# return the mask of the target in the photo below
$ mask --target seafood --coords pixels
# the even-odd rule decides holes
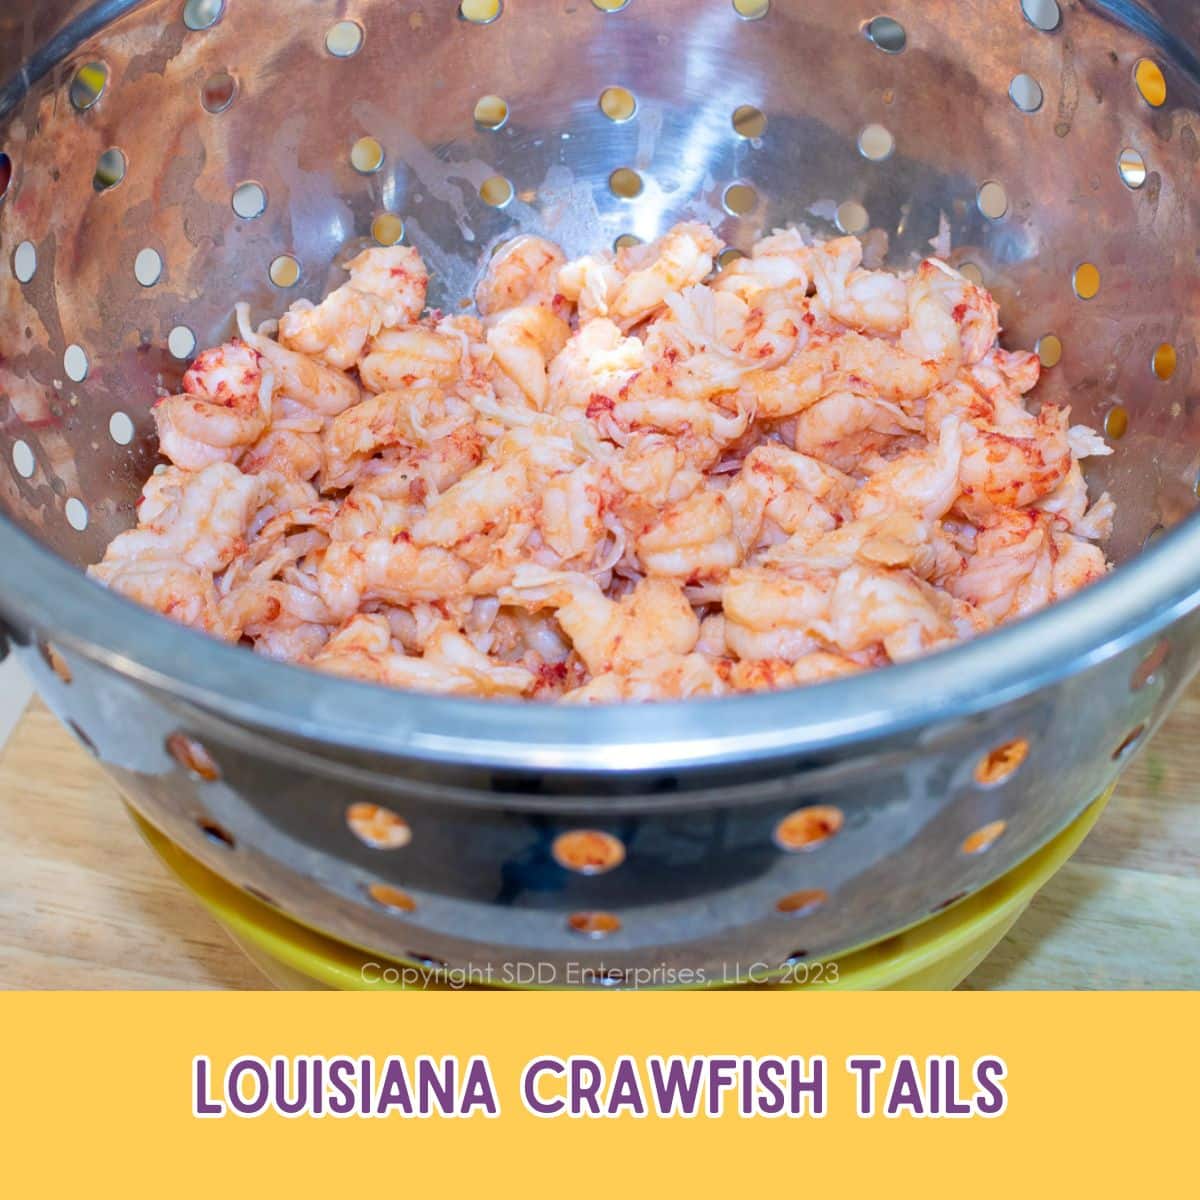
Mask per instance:
[[[551,303],[556,293],[558,272],[566,265],[565,256],[559,247],[544,239],[529,235],[521,235],[500,246],[492,258],[475,294],[477,309],[484,317],[525,306]]]
[[[626,331],[643,321],[662,308],[670,298],[689,286],[700,283],[711,271],[722,245],[710,229],[696,222],[677,226],[652,245],[627,248],[617,256],[617,268],[630,267],[617,286],[611,301],[609,315]]]
[[[427,269],[411,246],[370,249],[349,262],[347,281],[319,302],[298,301],[275,323],[252,327],[246,305],[236,306],[238,338],[201,354],[154,410],[164,464],[146,481],[134,528],[115,538],[91,576],[129,599],[265,656],[376,684],[446,694],[585,704],[685,699],[808,686],[931,653],[1050,604],[1103,577],[1116,507],[1107,495],[1091,496],[1082,463],[1111,452],[1103,438],[1053,402],[1027,404],[1042,371],[1036,354],[1000,347],[1000,315],[991,295],[936,258],[903,272],[867,269],[857,238],[820,242],[796,229],[779,230],[717,267],[722,244],[710,228],[687,222],[650,243],[570,260],[550,241],[523,234],[496,250],[475,293],[475,312],[426,312]]]
[[[407,246],[367,249],[348,264],[350,279],[316,306],[307,301],[297,302],[279,321],[279,342],[289,349],[318,358],[330,366],[342,370],[356,366],[367,341],[382,329],[416,321],[424,308],[428,276],[418,253]]]
[[[202,353],[183,377],[183,394],[162,398],[155,406],[154,415],[162,453],[178,467],[196,471],[218,462],[234,462],[268,427],[270,412],[265,391],[271,387],[271,379],[263,373],[260,353],[237,341]]]

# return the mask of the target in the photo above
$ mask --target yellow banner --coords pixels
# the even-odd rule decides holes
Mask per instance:
[[[749,1189],[794,1193],[970,1196],[1168,1194],[1193,1186],[1200,1006],[1195,995],[805,995],[761,993],[660,994],[10,994],[0,997],[0,1111],[5,1193],[15,1197],[103,1194],[175,1196],[398,1194],[420,1187],[455,1196],[474,1186],[502,1195],[624,1196],[739,1193]]]

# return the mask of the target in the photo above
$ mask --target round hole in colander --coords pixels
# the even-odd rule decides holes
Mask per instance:
[[[349,58],[358,53],[365,39],[363,28],[356,21],[344,20],[336,23],[330,28],[325,38],[325,47],[330,54],[339,58]]]
[[[35,472],[36,462],[33,452],[29,445],[25,440],[18,438],[13,442],[11,454],[14,469],[18,477],[22,479],[30,479]]]
[[[498,19],[503,11],[502,0],[460,0],[458,7],[459,16],[468,23],[483,25],[490,24]]]
[[[372,222],[372,235],[378,244],[384,246],[390,246],[399,243],[404,235],[404,225],[402,217],[394,213],[386,212],[377,215]]]
[[[383,166],[385,159],[385,153],[381,144],[375,137],[365,136],[356,141],[351,148],[350,155],[351,164],[358,173],[367,175],[377,173]]]
[[[81,66],[75,73],[68,90],[71,103],[75,109],[82,113],[87,111],[97,104],[107,88],[109,79],[108,65],[100,61],[94,61]]]
[[[964,839],[961,848],[961,852],[966,855],[979,855],[988,852],[1004,834],[1007,828],[1007,822],[1001,818],[980,827]]]
[[[284,289],[296,286],[299,282],[301,277],[301,266],[298,259],[290,254],[282,254],[275,257],[270,264],[268,273],[271,281],[275,286]]]
[[[1165,342],[1155,348],[1152,358],[1152,371],[1158,379],[1165,382],[1171,380],[1174,376],[1178,367],[1178,353],[1173,343]]]
[[[479,128],[493,131],[501,129],[507,122],[509,115],[508,103],[500,96],[489,94],[481,97],[476,103],[473,111],[474,121]]]
[[[895,148],[895,138],[887,127],[874,122],[864,127],[859,134],[858,143],[859,150],[863,157],[874,162],[883,162],[891,156]]]
[[[778,913],[791,918],[800,918],[807,917],[814,913],[828,902],[829,897],[826,891],[820,888],[808,888],[788,893],[776,901],[775,908]]]
[[[865,206],[856,200],[847,200],[838,207],[836,213],[836,220],[837,228],[842,232],[849,235],[860,235],[866,232],[870,225],[870,216]]]
[[[766,17],[770,9],[771,0],[731,0],[734,10],[739,18],[748,21],[758,21]]]
[[[87,529],[90,517],[87,507],[78,497],[69,497],[64,503],[64,514],[69,525],[74,531],[81,533]]]
[[[186,0],[183,11],[183,20],[186,27],[193,31],[200,31],[210,28],[219,21],[224,12],[225,0]]]
[[[610,191],[616,196],[626,200],[636,199],[644,189],[644,182],[639,172],[630,167],[621,167],[616,169],[610,174],[608,182]]]
[[[1038,355],[1043,368],[1051,369],[1059,365],[1062,359],[1064,347],[1060,338],[1055,334],[1050,333],[1045,335],[1039,339],[1035,347],[1035,351]]]
[[[43,659],[62,684],[69,685],[73,682],[73,674],[70,667],[57,648],[48,642],[38,642],[38,649]]]
[[[1151,685],[1156,680],[1171,656],[1171,643],[1166,639],[1160,639],[1135,670],[1131,679],[1130,686],[1132,691],[1138,692]]]
[[[761,138],[765,133],[768,123],[766,115],[757,107],[753,105],[741,105],[732,112],[731,121],[734,131],[741,137],[751,140]]]
[[[1021,9],[1029,23],[1042,32],[1052,32],[1058,28],[1062,21],[1062,15],[1058,0],[1020,0]]]
[[[213,756],[199,739],[177,730],[165,739],[165,747],[169,755],[195,779],[208,783],[216,782],[221,776],[220,768]]]
[[[223,70],[210,76],[205,82],[201,90],[201,103],[206,112],[215,115],[225,112],[233,104],[237,91],[237,80],[230,72]]]
[[[381,907],[392,912],[405,913],[414,913],[417,909],[417,902],[411,894],[399,888],[389,885],[375,882],[368,885],[365,889],[371,900]]]
[[[486,179],[480,187],[479,191],[480,197],[486,205],[495,208],[504,208],[513,200],[514,190],[512,182],[503,175],[493,175]]]
[[[1141,743],[1146,732],[1147,727],[1145,723],[1141,723],[1131,729],[1114,750],[1111,757],[1114,762],[1120,762],[1128,758]]]
[[[1135,66],[1135,84],[1141,97],[1151,108],[1161,108],[1167,101],[1167,84],[1161,67],[1153,59],[1142,59]]]
[[[607,118],[617,123],[621,123],[631,119],[635,116],[637,109],[637,102],[633,93],[626,88],[619,86],[613,86],[605,89],[600,95],[598,103],[601,111]]]
[[[1113,442],[1120,441],[1126,434],[1129,428],[1130,420],[1129,410],[1123,405],[1116,404],[1106,414],[1104,424],[1104,432],[1107,438]]]
[[[199,823],[200,830],[209,841],[226,849],[236,849],[236,841],[233,835],[222,826],[213,821],[205,820]]]
[[[184,325],[177,325],[170,330],[167,341],[168,349],[172,356],[180,360],[187,360],[194,354],[197,344],[195,333],[188,327]]]
[[[864,33],[876,47],[888,54],[899,54],[905,50],[907,43],[907,34],[902,24],[890,16],[881,15],[868,22],[864,27]]]
[[[1139,190],[1146,184],[1148,176],[1148,170],[1145,158],[1139,151],[1128,146],[1121,152],[1118,162],[1118,172],[1123,182],[1132,190]]]
[[[93,189],[98,193],[105,192],[117,186],[125,179],[128,168],[128,162],[122,150],[114,147],[106,150],[99,156],[93,179]]]
[[[844,815],[841,809],[832,805],[810,805],[793,811],[781,820],[775,828],[773,838],[779,848],[789,852],[810,851],[827,842],[841,831],[844,824]]]
[[[603,874],[616,869],[625,861],[626,851],[625,846],[619,838],[606,832],[592,829],[578,829],[562,833],[554,839],[551,848],[552,857],[564,869],[584,875]]]
[[[623,924],[617,915],[601,911],[582,911],[570,914],[567,920],[567,927],[572,933],[591,939],[598,939],[608,937],[620,931]]]
[[[1076,296],[1082,300],[1089,301],[1095,298],[1101,290],[1102,278],[1100,270],[1093,262],[1083,262],[1075,268],[1072,278],[1072,283]]]
[[[412,840],[412,831],[407,821],[387,807],[375,804],[360,802],[351,805],[346,812],[346,822],[351,832],[363,843],[375,849],[394,850],[408,845]]]
[[[1039,82],[1032,76],[1024,72],[1014,77],[1009,87],[1009,95],[1014,105],[1021,111],[1028,114],[1036,113],[1041,110],[1044,102],[1044,92]]]
[[[12,263],[13,274],[20,283],[30,283],[36,274],[38,263],[37,249],[31,241],[24,241],[17,246],[13,254]]]
[[[977,762],[974,769],[974,781],[982,787],[995,787],[1006,783],[1015,776],[1028,758],[1030,747],[1028,739],[1023,737],[1017,737],[1001,743],[989,749]]]
[[[109,423],[109,434],[116,445],[127,446],[132,442],[135,435],[135,428],[132,420],[125,412],[117,411],[111,415]]]
[[[162,256],[153,247],[145,247],[137,252],[134,262],[134,275],[138,283],[144,288],[154,287],[162,277],[164,267]]]
[[[443,973],[449,970],[449,964],[446,960],[418,951],[409,950],[403,956],[406,961],[426,972],[435,973]]]
[[[64,353],[63,362],[64,370],[68,379],[73,382],[80,383],[87,379],[90,369],[90,361],[86,351],[82,346],[73,343],[69,345]]]
[[[977,202],[980,211],[990,220],[997,221],[1003,218],[1008,214],[1010,203],[1006,188],[1002,183],[992,180],[984,183],[978,191]]]
[[[752,185],[745,183],[734,183],[727,187],[722,196],[722,204],[726,211],[732,215],[744,215],[749,213],[757,206],[759,198],[756,190]]]
[[[234,190],[231,201],[234,212],[241,220],[252,220],[260,216],[268,209],[268,198],[265,188],[257,181],[247,181],[238,185]]]

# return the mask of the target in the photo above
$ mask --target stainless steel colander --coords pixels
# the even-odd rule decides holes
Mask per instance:
[[[1200,454],[1196,328],[1200,313],[1200,9],[1190,0],[973,0],[626,0],[311,0],[299,5],[253,0],[45,0],[6,4],[0,30],[0,623],[51,704],[151,822],[214,870],[308,924],[389,957],[463,966],[585,963],[610,984],[634,967],[687,967],[719,979],[733,965],[827,956],[889,935],[981,888],[1043,845],[1110,784],[1200,663],[1200,524],[1192,516]],[[414,696],[303,672],[206,639],[102,591],[79,572],[124,527],[156,455],[149,410],[160,387],[175,388],[192,350],[227,337],[239,298],[262,319],[343,279],[338,263],[374,236],[416,244],[436,277],[435,304],[458,307],[489,248],[519,230],[542,232],[576,255],[623,237],[652,238],[683,216],[712,222],[733,248],[787,222],[861,233],[876,259],[906,266],[936,245],[998,295],[1010,346],[1038,347],[1049,368],[1041,393],[1111,436],[1116,453],[1092,473],[1119,501],[1112,578],[1038,617],[924,661],[794,693],[642,708],[577,710]]]

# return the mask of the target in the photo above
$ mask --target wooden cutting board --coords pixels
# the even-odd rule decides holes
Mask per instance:
[[[0,987],[66,989],[261,988],[265,982],[198,903],[175,882],[141,840],[101,771],[39,702],[33,702],[0,759]],[[972,989],[1117,989],[1200,988],[1200,690],[1197,684],[1166,726],[1130,769],[1111,807],[1073,861],[1052,881],[996,953],[963,985]]]

